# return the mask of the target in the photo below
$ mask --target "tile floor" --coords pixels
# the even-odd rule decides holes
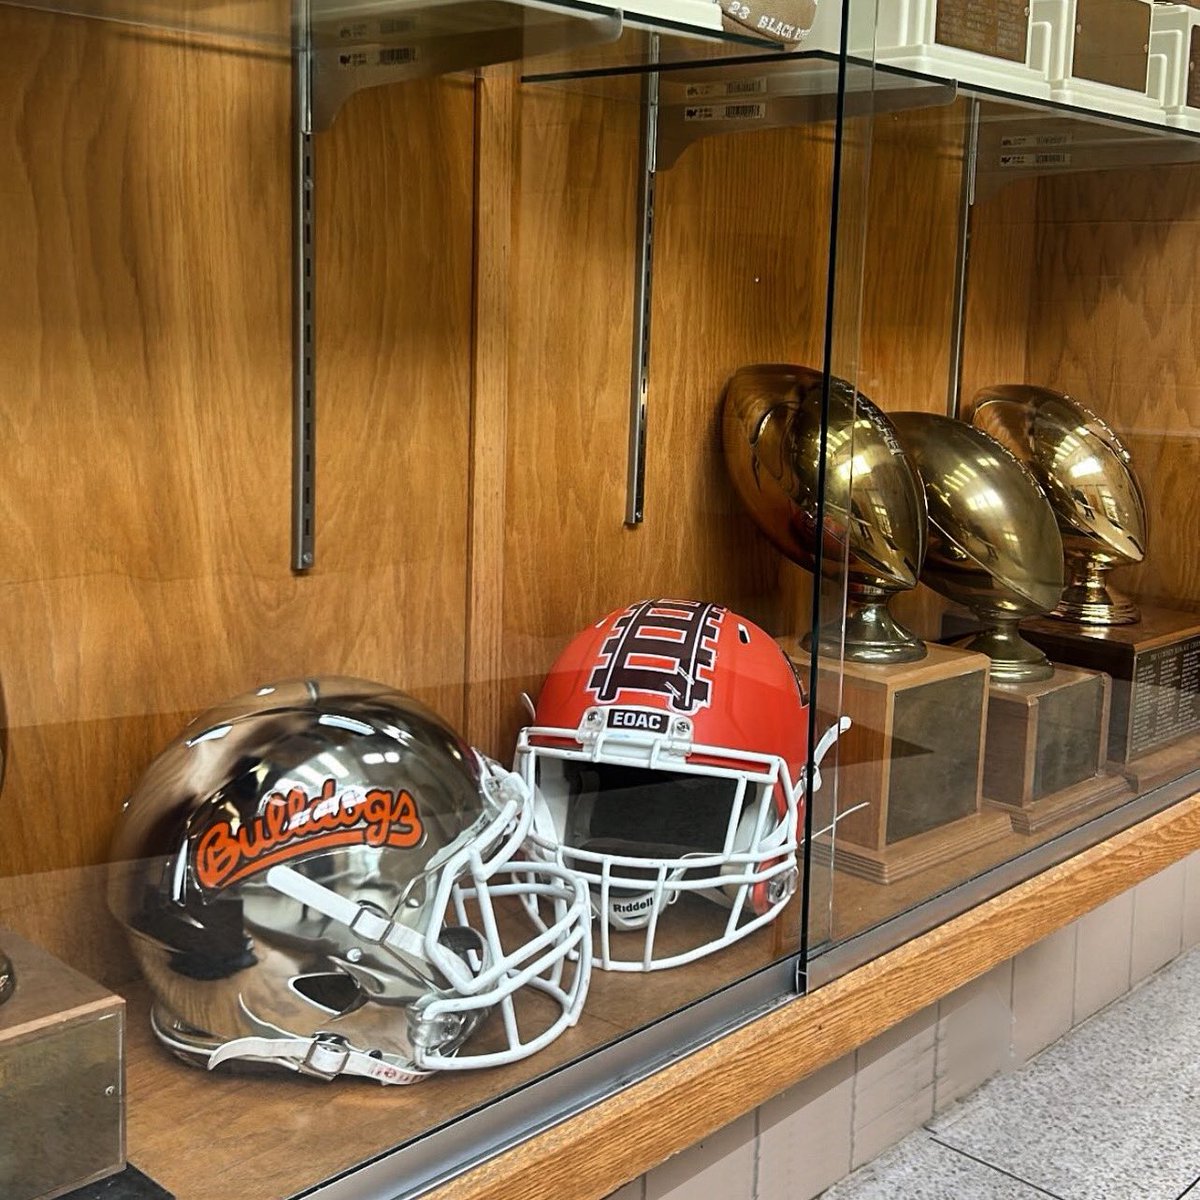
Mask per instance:
[[[997,1076],[822,1194],[829,1200],[1073,1200],[1200,1200],[1200,947],[1094,1015],[1019,1069]]]

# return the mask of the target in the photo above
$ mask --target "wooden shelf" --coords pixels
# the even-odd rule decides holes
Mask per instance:
[[[569,1194],[573,1200],[598,1200],[670,1156],[717,1130],[822,1067],[1092,909],[1200,848],[1200,794],[1193,796],[806,996],[802,997],[480,1167],[432,1194],[437,1200],[555,1200]]]

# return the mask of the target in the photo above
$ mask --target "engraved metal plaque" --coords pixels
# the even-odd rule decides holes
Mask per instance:
[[[1067,626],[1038,618],[1023,624],[1023,633],[1046,651],[1052,660],[1107,672],[1113,679],[1108,760],[1124,764],[1200,731],[1200,616],[1143,606],[1143,618],[1140,624],[1103,630]]]
[[[1077,23],[1072,76],[1142,93],[1146,92],[1148,75],[1151,5],[1140,0],[1077,0]]]
[[[1187,83],[1187,106],[1200,108],[1200,49],[1200,26],[1194,26],[1191,32],[1187,70],[1188,74]]]
[[[886,838],[889,845],[976,812],[984,696],[982,673],[973,673],[912,688],[899,693],[895,699]]]
[[[1040,698],[1032,794],[1034,800],[1074,785],[1095,775],[1100,757],[1100,739],[1104,698],[1104,681],[1100,675],[1080,681],[1077,687],[1059,690]]]
[[[939,0],[937,7],[935,39],[938,44],[1016,62],[1025,63],[1028,35],[1029,16],[1026,0],[996,0],[992,3],[980,5],[977,0]]]
[[[1200,636],[1181,643],[1135,654],[1132,683],[1128,700],[1128,726],[1127,749],[1124,757],[1127,761],[1200,730]]]

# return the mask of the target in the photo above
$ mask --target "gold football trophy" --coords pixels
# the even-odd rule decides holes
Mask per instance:
[[[982,810],[982,760],[988,668],[985,655],[924,642],[899,625],[887,610],[892,595],[916,586],[925,556],[928,525],[925,489],[889,418],[845,381],[802,366],[747,366],[736,373],[726,388],[723,423],[726,462],[737,491],[766,537],[792,562],[847,588],[843,660],[841,622],[825,625],[803,643],[810,655],[818,651],[816,705],[834,702],[854,723],[839,741],[837,840],[817,838],[815,850],[842,870],[885,884],[917,874],[1008,833],[1008,816]]]
[[[1027,641],[1028,629],[1059,603],[1064,584],[1064,550],[1055,511],[1034,476],[1002,445],[973,425],[944,416],[917,412],[892,414],[897,431],[925,481],[930,520],[930,545],[921,579],[943,595],[972,610],[985,629],[958,645],[987,654],[990,662],[983,786],[988,804],[1008,814],[1013,828],[1026,835],[1128,798],[1125,779],[1105,768],[1112,690],[1106,673],[1051,662],[1035,635]]]
[[[1018,621],[1054,610],[1064,589],[1063,547],[1052,508],[1033,477],[1012,454],[986,434],[964,422],[931,413],[907,412],[889,414],[903,445],[924,481],[929,515],[929,545],[920,579],[942,595],[970,609],[986,628],[962,644],[964,648],[988,654],[994,683],[1021,683],[1050,679],[1055,671],[1044,653],[1020,636]]]
[[[1071,397],[1047,388],[1027,385],[1002,385],[984,389],[976,395],[972,423],[1000,442],[1028,466],[1050,500],[1062,535],[1067,575],[1066,589],[1053,617],[1089,626],[1134,624],[1141,618],[1137,606],[1108,587],[1105,576],[1112,568],[1142,562],[1148,538],[1145,500],[1131,465],[1131,456],[1116,434],[1097,416]]]
[[[825,576],[839,582],[846,570],[848,599],[844,630],[844,657],[863,663],[894,664],[919,661],[927,655],[925,644],[893,619],[887,607],[892,594],[915,587],[926,547],[925,497],[917,474],[897,441],[889,421],[878,408],[843,380],[830,378],[825,461],[826,486],[824,512],[819,507],[822,458],[822,372],[800,366],[764,365],[743,367],[730,379],[724,398],[723,431],[726,462],[736,490],[761,530],[786,557],[812,573],[817,570],[819,547],[823,549],[821,568]],[[842,652],[841,621],[823,627],[817,640],[819,652],[836,656]]]

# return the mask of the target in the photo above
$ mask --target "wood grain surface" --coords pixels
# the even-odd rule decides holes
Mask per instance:
[[[1200,314],[1194,283],[1200,268],[1200,171],[1194,165],[1109,173],[1100,187],[1090,175],[1041,180],[1038,193],[1036,275],[1029,310],[1029,379],[1068,391],[1100,413],[1129,443],[1149,514],[1149,543],[1143,564],[1114,573],[1113,583],[1138,597],[1175,608],[1200,609],[1200,562],[1195,552],[1198,530],[1195,506],[1185,501],[1200,462]]]
[[[743,361],[807,359],[819,353],[823,287],[800,266],[824,253],[809,235],[810,220],[796,223],[774,197],[789,189],[801,211],[827,197],[827,178],[805,170],[808,133],[766,135],[771,141],[719,139],[695,147],[658,180],[645,523],[636,529],[623,526],[627,441],[638,109],[635,80],[626,104],[526,87],[519,96],[518,168],[512,277],[511,354],[505,549],[503,677],[508,687],[500,749],[509,754],[520,716],[518,691],[535,694],[545,671],[571,635],[614,608],[649,595],[697,596],[721,601],[772,628],[792,624],[779,588],[780,561],[743,514],[726,479],[717,430],[718,401],[725,379]]]
[[[511,269],[514,206],[516,73],[512,66],[484,70],[476,85],[474,321],[472,355],[467,635],[464,674],[466,688],[464,733],[474,744],[500,752],[500,717],[511,701],[504,672],[504,606],[507,443],[509,422]]]
[[[965,101],[943,108],[877,117],[872,148],[867,250],[863,285],[860,388],[884,410],[946,412],[950,348],[948,335],[953,304]]]
[[[291,445],[289,63],[271,53],[189,45],[77,19],[3,7],[0,16],[0,251],[0,396],[7,454],[0,482],[0,685],[8,744],[0,861],[0,919],[110,986],[132,978],[132,965],[103,909],[103,860],[120,802],[150,758],[200,708],[273,677],[337,671],[387,680],[419,695],[499,758],[510,757],[521,708],[569,637],[608,610],[652,593],[700,596],[728,603],[781,637],[796,638],[810,619],[812,580],[772,550],[740,507],[726,479],[716,425],[721,387],[736,367],[759,360],[821,364],[827,296],[832,149],[830,124],[718,138],[694,145],[658,177],[645,524],[624,527],[638,121],[637,80],[611,84],[606,97],[515,84],[508,69],[360,94],[317,141],[317,569],[301,577],[288,570]],[[1200,466],[1195,277],[1200,266],[1200,174],[1174,170],[1023,182],[976,208],[965,386],[1028,378],[1077,391],[1129,435],[1151,508],[1151,552],[1123,581],[1135,594],[1180,608],[1200,608],[1199,518],[1178,501]],[[945,410],[963,113],[963,106],[851,124],[841,211],[839,327],[832,364],[887,409]],[[270,1198],[312,1183],[713,988],[712,963],[653,983],[600,980],[581,1029],[519,1072],[432,1083],[404,1096],[206,1079],[165,1060],[133,1018],[131,1142],[196,1197],[195,1160],[179,1154],[173,1119],[204,1093],[239,1112],[218,1155]],[[589,1135],[603,1140],[636,1115],[630,1176],[965,978],[1129,882],[1134,846],[1153,864],[1196,843],[1194,805],[982,916],[973,913],[925,945],[934,976],[895,956],[779,1017],[779,1052],[759,1077],[707,1058],[605,1105]],[[890,888],[842,878],[825,933],[850,934],[1031,845],[1015,835]],[[476,1175],[457,1195],[551,1195],[553,1155],[575,1145],[568,1127]],[[770,932],[722,956],[719,978],[735,978],[795,944],[799,916],[791,911]],[[363,1132],[316,1160],[308,1152],[330,1095],[337,1115]],[[938,633],[942,602],[921,588],[895,606],[926,637]],[[616,1185],[612,1166],[584,1154],[579,1197]],[[884,987],[895,1003],[873,1009],[869,990]]]
[[[290,434],[288,63],[268,57],[198,50],[101,24],[6,8],[0,14],[0,255],[8,268],[0,299],[0,385],[6,430],[0,532],[0,674],[7,713],[9,764],[3,799],[8,828],[22,833],[0,839],[0,875],[101,862],[119,804],[149,759],[198,709],[274,677],[333,671],[384,678],[413,690],[457,721],[462,716],[472,265],[472,89],[450,82],[361,98],[319,145],[318,569],[307,578],[289,572]]]
[[[1028,364],[1029,325],[1036,264],[1038,180],[1026,180],[1008,186],[991,198],[978,200],[973,211],[965,329],[961,412],[969,417],[970,402],[980,389],[1003,382],[1031,381]]]

